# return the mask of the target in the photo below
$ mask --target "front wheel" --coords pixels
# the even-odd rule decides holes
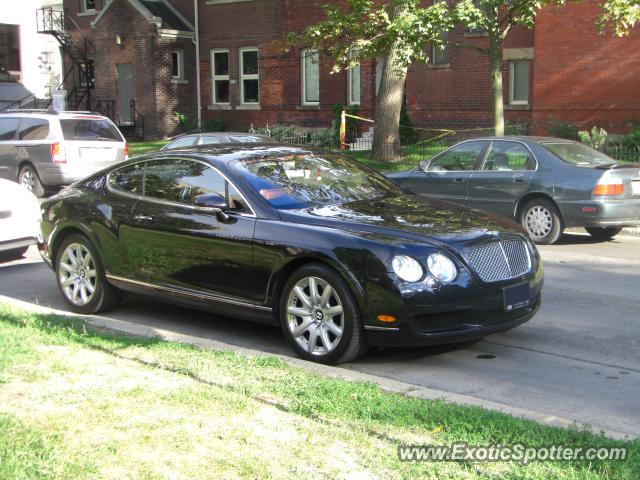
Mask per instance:
[[[541,198],[532,200],[526,204],[522,210],[521,217],[521,224],[533,241],[538,244],[552,244],[556,242],[562,234],[563,228],[562,222],[557,207],[551,201]]]
[[[617,235],[622,231],[623,227],[585,227],[585,230],[595,239],[599,241],[606,241],[610,240]]]
[[[104,272],[97,253],[90,241],[81,234],[73,234],[65,239],[58,250],[55,265],[58,286],[65,300],[75,312],[86,314],[98,313],[114,307],[119,302],[119,295],[115,288],[107,283]]]
[[[330,364],[342,363],[354,360],[363,354],[367,348],[360,315],[354,296],[347,284],[337,272],[323,264],[312,264],[300,268],[293,273],[284,287],[280,301],[280,315],[281,325],[285,336],[296,352],[305,359],[316,362]]]

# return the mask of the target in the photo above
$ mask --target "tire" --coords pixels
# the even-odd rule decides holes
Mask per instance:
[[[18,182],[28,190],[32,192],[36,197],[40,198],[44,196],[45,192],[44,188],[35,169],[30,165],[24,165],[20,170],[18,176]]]
[[[361,317],[353,293],[342,277],[332,269],[322,264],[308,264],[296,270],[287,281],[282,291],[279,311],[281,326],[285,337],[299,356],[307,360],[327,364],[351,362],[366,352],[368,345],[364,336]],[[315,295],[310,294],[313,288]],[[299,328],[306,324],[306,328]]]
[[[606,241],[610,240],[617,235],[622,231],[623,227],[585,227],[585,229],[595,240],[602,241]]]
[[[72,310],[78,313],[89,314],[106,311],[116,306],[119,302],[120,298],[117,290],[107,283],[103,268],[97,252],[89,240],[81,234],[73,234],[64,239],[57,252],[55,263],[55,271],[58,286],[63,297]],[[78,262],[79,256],[82,262]]]
[[[560,215],[556,206],[552,201],[542,198],[536,198],[526,203],[521,212],[520,222],[522,226],[533,241],[537,244],[554,244],[560,237],[564,229]]]

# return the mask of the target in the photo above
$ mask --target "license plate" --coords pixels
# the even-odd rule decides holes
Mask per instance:
[[[632,190],[632,194],[635,195],[640,195],[640,180],[633,180],[631,183]]]
[[[116,156],[116,149],[110,148],[81,148],[80,153],[82,160],[92,162],[110,162],[115,160]]]
[[[503,289],[504,309],[507,311],[512,311],[526,306],[530,303],[531,295],[529,282],[511,287],[507,287]]]

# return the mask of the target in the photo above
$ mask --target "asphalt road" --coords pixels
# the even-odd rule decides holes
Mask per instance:
[[[374,350],[347,368],[427,387],[458,393],[589,424],[596,429],[614,430],[635,437],[640,434],[640,238],[622,237],[607,243],[595,243],[586,235],[568,234],[559,244],[540,248],[544,260],[546,280],[541,311],[533,320],[511,331],[491,336],[481,341],[446,347]],[[278,329],[185,309],[152,303],[138,298],[129,298],[107,316],[156,328],[203,337],[258,350],[292,355]],[[40,259],[34,248],[22,260],[0,264],[0,294],[22,300],[60,309],[67,309],[56,287],[53,274]]]

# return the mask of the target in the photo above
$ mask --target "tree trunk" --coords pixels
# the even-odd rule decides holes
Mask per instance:
[[[399,52],[399,41],[395,40],[385,57],[385,63],[376,100],[376,106],[374,118],[373,155],[376,160],[387,162],[396,162],[402,159],[399,130],[400,113],[403,99],[407,68],[398,68],[396,64]],[[394,17],[405,12],[406,6],[401,7],[395,6],[394,11]]]
[[[501,42],[490,34],[489,43],[489,48],[488,52],[490,61],[492,98],[493,102],[493,112],[494,134],[497,136],[504,136],[504,110],[503,87],[502,64],[502,46]]]

